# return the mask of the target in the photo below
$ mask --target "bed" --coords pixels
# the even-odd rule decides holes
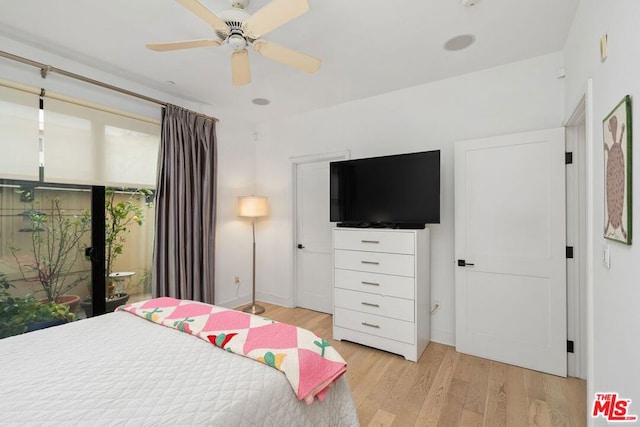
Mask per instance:
[[[311,405],[299,400],[283,372],[240,355],[230,353],[190,334],[154,323],[125,311],[118,311],[113,313],[0,340],[0,424],[5,425],[160,425],[267,426],[356,426],[359,422],[344,374],[335,381],[321,401],[315,400]]]

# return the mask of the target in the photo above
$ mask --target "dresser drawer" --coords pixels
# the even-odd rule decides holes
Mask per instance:
[[[414,301],[405,299],[368,293],[336,288],[334,296],[334,305],[338,307],[363,312],[406,321],[410,322],[414,322]]]
[[[334,325],[346,328],[361,332],[411,344],[415,343],[414,323],[350,310],[336,307],[334,314]]]
[[[343,230],[334,230],[334,248],[351,250],[405,254],[415,254],[414,234],[411,232],[404,232],[400,231],[394,232],[375,231],[365,230]]]
[[[349,270],[334,269],[334,286],[337,288],[348,289],[352,290],[402,298],[413,300],[415,299],[415,281],[413,277],[398,276]]]
[[[334,253],[334,268],[397,275],[410,277],[414,277],[414,271],[415,257],[411,255],[391,254],[387,253],[367,252],[347,250],[340,250],[336,249]]]

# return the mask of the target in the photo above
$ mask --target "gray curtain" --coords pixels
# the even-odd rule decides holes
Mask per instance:
[[[216,200],[216,120],[169,104],[163,111],[162,130],[159,157],[156,205],[156,229],[153,259],[153,297],[165,296],[214,303],[214,255]]]

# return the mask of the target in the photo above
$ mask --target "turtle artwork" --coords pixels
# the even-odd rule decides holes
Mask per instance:
[[[605,185],[605,211],[604,238],[620,241],[627,244],[631,244],[630,215],[630,173],[628,159],[630,155],[630,105],[628,95],[605,119],[603,123],[604,139]]]

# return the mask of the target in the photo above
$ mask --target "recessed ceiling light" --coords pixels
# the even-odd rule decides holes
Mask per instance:
[[[456,36],[448,40],[444,45],[444,49],[450,51],[456,51],[464,49],[468,47],[475,42],[475,36],[471,34],[465,34]]]
[[[270,104],[271,101],[267,99],[263,98],[256,98],[251,101],[256,105],[263,106]]]

